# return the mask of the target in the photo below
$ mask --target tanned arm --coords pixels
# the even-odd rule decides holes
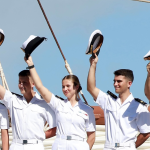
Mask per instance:
[[[3,100],[4,98],[4,97],[6,90],[3,86],[0,85],[0,100]]]
[[[2,145],[2,149],[4,150],[8,150],[9,148],[9,140],[8,129],[1,129],[1,133]]]
[[[136,144],[136,148],[137,148],[141,145],[150,137],[150,133],[140,133],[137,138],[137,140],[135,144]]]
[[[96,81],[95,77],[96,67],[98,60],[98,58],[96,54],[95,53],[95,58],[91,57],[90,60],[90,67],[88,75],[87,84],[87,89],[89,93],[93,96],[94,100],[96,100],[98,96],[100,90],[96,87]]]
[[[148,71],[147,78],[145,84],[145,89],[144,89],[146,97],[147,97],[150,102],[150,63],[148,63],[147,68],[147,73]]]
[[[90,150],[91,150],[95,141],[95,132],[87,132],[87,143],[89,144]]]
[[[40,79],[40,78],[37,73],[35,68],[31,68],[33,69],[30,69],[30,74],[32,79],[34,83],[36,88],[46,102],[49,103],[51,99],[52,95],[52,94],[48,89],[44,87]],[[26,57],[25,60],[28,65],[29,66],[30,66],[34,65],[32,59],[30,55],[27,61]]]

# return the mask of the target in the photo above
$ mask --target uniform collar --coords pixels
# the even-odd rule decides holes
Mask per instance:
[[[82,104],[83,103],[81,99],[79,99],[79,102],[78,100],[74,107],[72,107],[70,101],[67,99],[65,100],[67,104],[68,104],[70,108],[74,108]]]
[[[127,98],[122,105],[122,106],[128,103],[132,103],[131,102],[134,98],[131,92],[130,94]],[[121,105],[121,101],[119,97],[118,97],[116,101],[118,103]]]
[[[83,105],[84,104],[82,100],[80,98],[78,102],[79,105]]]
[[[81,105],[83,103],[81,99],[80,98],[74,107]]]
[[[24,96],[23,95],[23,100],[24,104],[29,105],[33,104],[37,99],[41,99],[40,95],[36,92],[34,90],[35,94],[34,96],[28,104],[27,102]]]

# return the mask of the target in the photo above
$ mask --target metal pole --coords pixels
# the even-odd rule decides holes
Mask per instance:
[[[43,8],[40,2],[40,0],[37,0],[42,11],[48,25],[52,34],[59,49],[62,55],[65,62],[65,66],[68,72],[68,73],[72,75],[73,74],[71,69],[63,53],[57,40],[55,35],[49,22]],[[86,104],[88,104],[88,103],[85,98],[82,91],[80,91],[80,93],[82,96]]]

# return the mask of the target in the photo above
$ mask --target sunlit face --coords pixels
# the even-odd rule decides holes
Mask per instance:
[[[68,79],[64,79],[62,82],[62,90],[65,96],[69,99],[73,97],[73,96],[77,94],[77,92],[78,86],[74,86],[73,82],[71,81],[73,80]]]
[[[119,75],[120,76],[115,76],[114,80],[114,84],[115,92],[119,94],[126,92],[130,87],[132,83],[132,82],[128,80],[125,76]]]
[[[30,78],[27,76],[19,76],[19,82],[18,86],[20,90],[21,94],[24,94],[22,95],[26,94],[31,93],[32,88],[33,90],[34,85]]]

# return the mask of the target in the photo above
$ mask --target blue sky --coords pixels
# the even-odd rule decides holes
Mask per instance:
[[[113,80],[114,77],[113,72],[118,69],[124,68],[133,70],[135,78],[131,90],[134,96],[148,102],[148,101],[144,94],[144,86],[147,74],[146,67],[148,61],[144,61],[143,57],[150,49],[150,4],[129,0],[93,0],[78,0],[74,1],[68,0],[41,0],[41,3],[44,9],[62,50],[74,74],[79,77],[83,90],[83,92],[89,104],[94,105],[93,99],[86,89],[89,66],[89,55],[85,55],[85,53],[90,35],[95,29],[100,29],[104,36],[104,41],[99,56],[99,60],[96,72],[96,86],[106,93],[108,89],[114,93]],[[48,40],[43,42],[32,54],[32,57],[36,68],[43,83],[51,92],[64,98],[61,88],[61,81],[64,76],[68,74],[67,69],[66,71],[64,61],[54,40],[42,13],[37,1],[35,0],[16,0],[12,1],[6,0],[1,2],[0,7],[0,12],[1,16],[0,23],[0,28],[4,30],[5,36],[5,40],[3,44],[0,48],[0,61],[2,65],[7,82],[11,91],[20,94],[18,87],[18,74],[21,70],[26,69],[27,65],[24,61],[24,54],[20,48],[22,44],[30,35],[34,35],[48,38]]]

